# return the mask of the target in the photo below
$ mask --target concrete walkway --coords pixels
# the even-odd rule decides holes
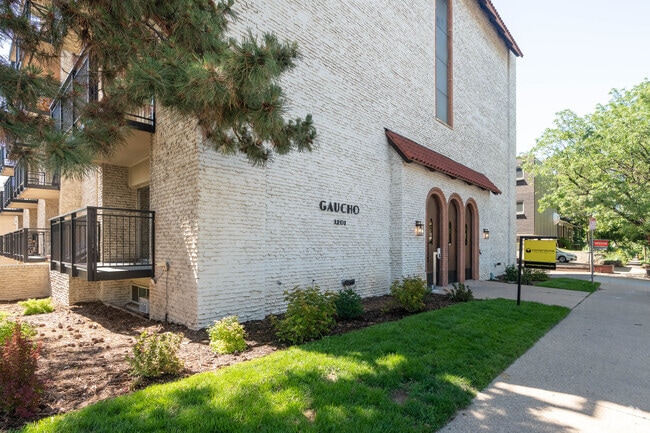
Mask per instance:
[[[441,432],[505,432],[521,433],[568,432],[603,433],[608,432],[645,433],[650,431],[650,282],[638,279],[596,276],[596,280],[602,283],[600,290],[583,299],[573,299],[570,293],[559,294],[553,289],[536,290],[528,286],[522,286],[522,299],[569,306],[573,301],[575,305],[571,313],[477,396],[471,406],[459,413]],[[500,296],[512,298],[517,286],[478,281],[467,283],[478,298]],[[581,278],[589,279],[589,274],[582,274]]]

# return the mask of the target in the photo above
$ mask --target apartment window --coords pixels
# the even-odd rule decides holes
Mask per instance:
[[[516,214],[519,215],[523,215],[524,213],[524,202],[522,201],[517,201],[516,204]]]
[[[435,75],[436,97],[436,117],[444,123],[451,125],[451,111],[452,106],[451,93],[451,42],[450,38],[451,18],[451,12],[449,0],[436,0],[435,20],[436,24],[435,41]]]
[[[518,166],[517,168],[516,166],[516,180],[524,180],[524,173],[522,167]]]

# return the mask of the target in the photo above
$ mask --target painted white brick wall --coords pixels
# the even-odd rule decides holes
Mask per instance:
[[[195,125],[159,111],[151,165],[151,208],[156,211],[158,281],[151,289],[151,315],[199,328],[224,315],[237,314],[243,320],[259,318],[284,309],[283,291],[298,285],[318,284],[322,289],[339,290],[343,279],[356,279],[356,289],[364,296],[387,293],[391,280],[402,275],[425,272],[424,239],[413,236],[414,220],[424,220],[427,192],[438,186],[448,197],[457,192],[465,204],[470,197],[478,203],[480,227],[491,230],[490,240],[480,239],[480,278],[485,278],[514,260],[514,246],[515,61],[475,0],[454,0],[454,110],[453,129],[434,120],[434,1],[391,2],[387,0],[339,2],[280,0],[248,0],[235,5],[242,19],[231,30],[237,35],[249,28],[256,34],[269,30],[299,43],[303,57],[282,82],[289,100],[291,116],[312,113],[318,130],[318,148],[312,153],[281,156],[263,168],[251,167],[243,158],[222,156],[200,143]],[[385,139],[385,126],[488,176],[504,193],[497,196],[415,165],[404,165]],[[320,200],[358,205],[359,215],[336,214],[319,210]],[[335,218],[347,221],[345,225],[334,225]]]

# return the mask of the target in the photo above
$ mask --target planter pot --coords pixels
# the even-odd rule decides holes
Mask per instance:
[[[594,265],[594,272],[601,273],[614,273],[614,265]]]

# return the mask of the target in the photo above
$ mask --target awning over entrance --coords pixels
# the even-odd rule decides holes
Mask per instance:
[[[407,163],[415,162],[424,166],[433,171],[437,171],[445,174],[453,178],[462,180],[469,184],[475,185],[484,190],[490,191],[495,194],[501,194],[501,192],[486,176],[459,163],[439,153],[429,149],[409,139],[387,129],[385,131],[389,143],[403,159]]]

